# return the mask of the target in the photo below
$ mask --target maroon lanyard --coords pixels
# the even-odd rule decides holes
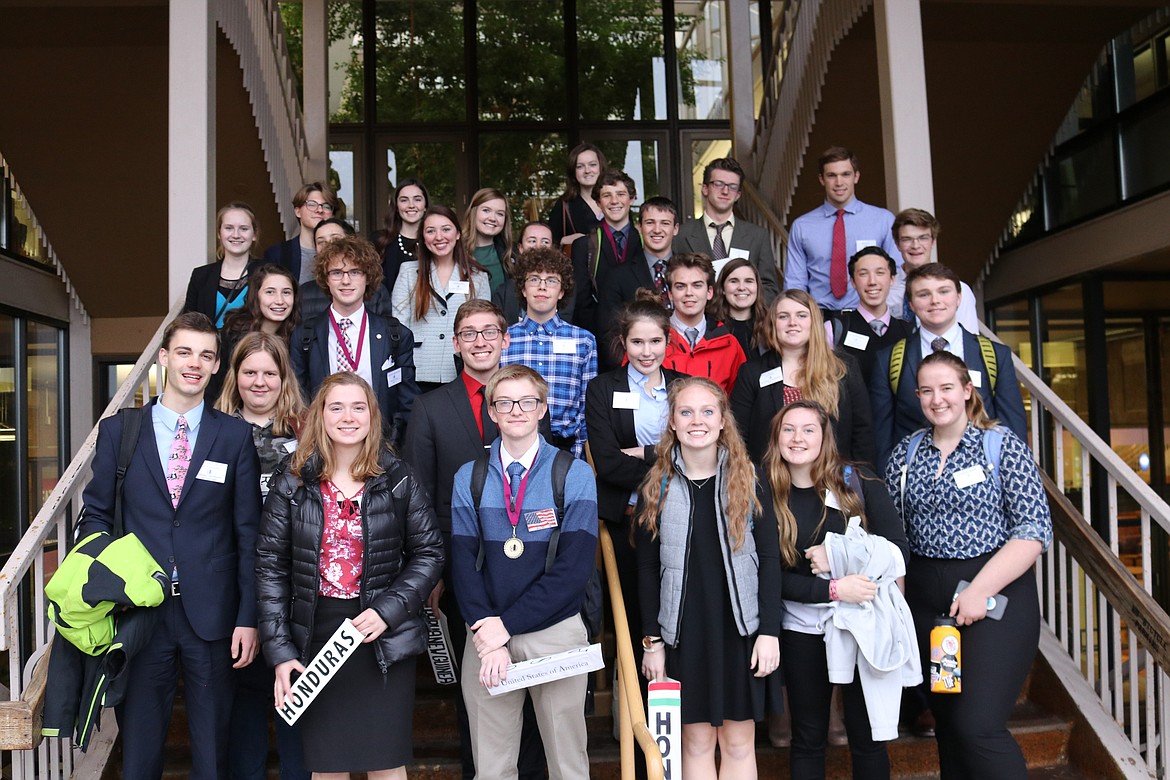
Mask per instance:
[[[359,369],[366,331],[368,317],[364,311],[358,336],[356,350],[356,354],[352,353],[346,345],[345,339],[331,308],[329,312],[331,325],[341,351],[349,366],[348,370],[357,373]]]

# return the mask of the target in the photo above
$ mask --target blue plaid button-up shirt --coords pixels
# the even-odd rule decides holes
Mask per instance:
[[[510,343],[502,355],[501,365],[524,364],[539,372],[550,385],[549,410],[551,429],[556,436],[576,438],[572,454],[583,459],[586,439],[585,412],[585,393],[588,382],[598,375],[596,339],[590,332],[565,322],[556,313],[546,323],[538,323],[525,315],[519,322],[509,327]]]

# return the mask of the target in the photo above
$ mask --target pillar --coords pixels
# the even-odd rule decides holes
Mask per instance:
[[[326,0],[303,0],[303,114],[309,158],[305,167],[306,181],[324,180],[327,172],[328,148],[328,84],[327,15]]]

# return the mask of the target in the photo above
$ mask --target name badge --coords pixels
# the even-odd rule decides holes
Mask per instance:
[[[732,258],[730,257],[713,261],[712,264],[715,276],[718,277],[722,270],[725,265],[730,262]]]
[[[208,461],[203,463],[197,475],[197,479],[221,483],[225,482],[227,471],[227,463]]]
[[[402,382],[402,368],[398,368],[386,374],[387,386],[391,389]]]
[[[781,366],[762,373],[760,377],[760,387],[763,388],[779,382],[783,382],[783,368]]]
[[[979,483],[985,481],[986,477],[984,469],[980,466],[973,466],[957,471],[954,475],[954,479],[958,488],[966,488]]]
[[[453,280],[449,282],[448,289],[449,293],[454,293],[466,295],[470,294],[470,285],[468,280]]]
[[[529,532],[533,532],[556,527],[558,522],[555,510],[551,508],[525,513],[525,521]]]
[[[390,370],[394,365],[394,361],[393,356],[389,356],[386,360],[382,365],[380,370],[385,371]]]
[[[554,354],[577,354],[577,343],[575,339],[565,338],[553,338],[553,350]]]
[[[839,502],[834,493],[830,490],[825,490],[825,498],[824,502],[826,507],[840,511],[841,507]]]
[[[289,453],[294,453],[297,449],[298,443],[295,439],[287,442],[283,445],[284,449]]]
[[[876,246],[877,242],[873,240],[860,239],[855,242],[855,252],[863,249],[869,247]]]
[[[736,248],[729,249],[728,259],[732,260],[741,258],[750,260],[749,252],[746,249]]]
[[[262,498],[266,498],[270,490],[270,483],[273,475],[271,471],[260,475],[260,492]]]
[[[865,350],[871,337],[856,332],[850,331],[846,335],[843,343],[845,347],[861,350]]]
[[[975,388],[982,388],[982,372],[975,370],[968,370],[971,378],[972,383]]]
[[[613,409],[623,409],[636,410],[640,408],[640,393],[636,392],[629,392],[615,391],[613,394]]]

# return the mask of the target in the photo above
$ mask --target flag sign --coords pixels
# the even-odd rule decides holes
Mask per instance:
[[[648,684],[648,725],[662,753],[665,780],[681,777],[681,736],[682,732],[681,715],[681,686],[679,681],[669,679],[662,681],[653,681]]]
[[[334,677],[336,672],[353,654],[364,638],[363,634],[355,628],[351,620],[345,619],[339,627],[292,685],[285,697],[283,704],[276,711],[289,725],[293,725],[308,706],[312,703],[322,690]]]

